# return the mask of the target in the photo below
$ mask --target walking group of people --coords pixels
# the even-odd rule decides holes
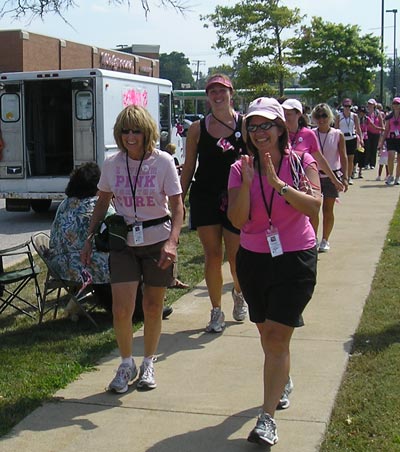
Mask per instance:
[[[189,210],[188,218],[190,229],[196,230],[204,251],[204,273],[211,305],[210,319],[205,328],[206,333],[221,333],[225,327],[225,314],[221,303],[223,285],[222,266],[225,254],[232,274],[232,317],[240,323],[248,316],[258,329],[264,357],[262,407],[254,428],[247,437],[250,442],[273,446],[278,440],[275,410],[289,408],[293,382],[290,376],[290,342],[295,328],[304,325],[302,314],[312,296],[316,282],[317,254],[329,250],[329,237],[334,224],[333,208],[339,192],[348,190],[353,161],[351,157],[356,133],[364,143],[358,118],[348,114],[350,100],[343,102],[344,110],[336,119],[326,102],[316,105],[310,116],[316,126],[313,131],[305,121],[302,104],[296,99],[277,100],[269,97],[260,97],[251,102],[245,116],[233,110],[233,84],[223,73],[209,77],[206,88],[210,111],[206,117],[193,123],[187,133],[185,162],[179,176],[172,156],[155,148],[158,137],[157,124],[146,109],[136,106],[128,106],[117,116],[113,135],[120,151],[105,160],[98,178],[96,199],[88,201],[91,207],[85,241],[80,252],[80,261],[84,268],[106,266],[104,259],[96,260],[93,238],[97,225],[106,215],[112,204],[117,214],[123,216],[128,230],[126,247],[110,250],[107,264],[111,283],[113,323],[122,363],[107,388],[118,393],[126,392],[131,382],[137,378],[137,389],[147,390],[156,388],[154,362],[161,331],[163,303],[166,288],[170,286],[176,261],[180,232],[185,216],[185,201],[188,196]],[[139,286],[143,282],[144,342],[143,362],[138,367],[133,357],[132,320]],[[400,106],[385,125],[390,139],[397,137],[396,128]],[[318,241],[319,213],[321,205],[323,214],[322,239]],[[383,148],[382,136],[377,147]],[[398,145],[389,141],[389,148]]]
[[[388,113],[384,112],[381,105],[373,98],[369,99],[366,106],[356,107],[349,98],[343,99],[342,110],[337,116],[335,125],[344,132],[349,163],[349,183],[352,185],[354,177],[363,178],[363,169],[375,169],[378,156],[378,172],[375,181],[385,180],[386,185],[400,185],[400,159],[397,159],[396,168],[394,168],[396,159],[400,146],[400,97],[394,97]],[[385,169],[385,176],[382,175]]]

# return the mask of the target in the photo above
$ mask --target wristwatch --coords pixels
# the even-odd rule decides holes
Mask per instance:
[[[280,189],[281,190],[277,193],[281,196],[287,193],[287,192],[289,188],[289,186],[286,182],[285,185]]]

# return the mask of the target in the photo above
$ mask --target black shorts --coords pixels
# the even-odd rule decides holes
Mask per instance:
[[[195,230],[199,227],[213,225],[222,225],[222,227],[236,234],[240,234],[240,230],[234,227],[227,217],[227,197],[226,193],[222,193],[218,194],[207,192],[203,190],[193,183],[189,195],[190,211],[189,224],[191,230]]]
[[[386,144],[388,152],[389,151],[396,151],[394,152],[400,153],[400,139],[392,139],[388,138],[390,139],[386,139]]]
[[[339,197],[339,195],[338,191],[335,186],[332,182],[328,177],[322,177],[320,178],[321,188],[321,192],[325,198],[335,198]]]
[[[353,155],[356,153],[357,147],[357,138],[352,138],[354,139],[347,140],[345,141],[346,149],[346,154],[349,155]]]
[[[236,256],[237,274],[242,291],[249,308],[249,316],[251,321],[255,323],[262,323],[267,319],[281,323],[291,327],[299,327],[304,325],[302,313],[312,296],[316,282],[317,252],[316,247],[308,250],[293,252],[289,252],[274,258],[268,253],[255,253],[240,247]]]

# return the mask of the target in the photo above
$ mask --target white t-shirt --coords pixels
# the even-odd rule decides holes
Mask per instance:
[[[340,130],[331,127],[328,133],[319,132],[318,129],[313,129],[314,132],[320,144],[321,152],[327,160],[329,165],[332,170],[339,170],[341,167],[340,155],[339,150],[339,143],[341,134]],[[320,174],[320,177],[329,177],[324,174]]]
[[[99,190],[114,194],[114,205],[117,213],[123,216],[127,224],[134,224],[135,218],[139,222],[160,218],[170,214],[168,206],[168,197],[180,194],[182,192],[178,174],[172,156],[165,152],[155,149],[148,158],[144,159],[140,168],[140,160],[133,160],[128,157],[129,170],[132,183],[132,187],[135,192],[135,204],[133,200],[131,186],[129,182],[126,159],[126,153],[121,151],[111,156],[104,161],[98,186]],[[156,243],[168,239],[171,229],[170,221],[143,229],[144,239],[142,246]],[[132,231],[128,235],[128,245],[133,246],[133,235]],[[140,170],[138,175],[139,166]]]

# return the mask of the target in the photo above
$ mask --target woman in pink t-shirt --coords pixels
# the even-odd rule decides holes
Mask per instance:
[[[258,98],[250,104],[245,121],[246,130],[249,136],[248,148],[253,156],[243,156],[241,160],[232,165],[228,185],[229,195],[228,216],[235,227],[240,229],[240,246],[237,255],[237,273],[243,293],[248,304],[250,320],[255,323],[259,331],[264,353],[264,399],[261,413],[257,420],[256,427],[250,432],[248,440],[255,443],[274,445],[278,439],[275,422],[273,418],[277,405],[284,409],[289,406],[288,395],[293,387],[289,374],[290,366],[290,354],[289,347],[294,328],[303,325],[302,312],[311,298],[316,280],[317,254],[314,231],[308,218],[318,214],[321,203],[321,197],[317,164],[311,155],[307,153],[300,155],[290,149],[288,131],[282,106],[274,98]]]
[[[306,119],[303,114],[303,108],[301,102],[296,99],[288,99],[283,102],[282,106],[284,110],[286,123],[289,131],[289,137],[291,148],[298,152],[306,152],[312,154],[318,165],[319,169],[324,172],[339,192],[344,190],[344,186],[340,180],[336,177],[324,155],[321,152],[319,143],[313,131],[309,128],[308,128]],[[317,234],[319,218],[315,217],[310,220],[314,228],[315,234]]]
[[[378,150],[382,150],[385,139],[388,153],[388,168],[389,174],[385,183],[388,185],[400,185],[400,108],[400,97],[394,97],[392,103],[392,111],[385,117],[385,129],[379,140],[378,146]],[[393,176],[395,155],[397,152],[397,161],[395,177]]]
[[[143,304],[144,318],[144,356],[137,385],[137,389],[152,389],[156,387],[154,375],[153,360],[160,339],[163,304],[165,292],[172,279],[172,264],[176,260],[178,240],[183,220],[183,207],[180,182],[172,155],[154,148],[159,137],[157,124],[145,108],[133,105],[127,107],[118,115],[114,128],[114,135],[119,151],[104,161],[98,188],[98,198],[89,227],[88,236],[81,254],[81,259],[84,264],[90,263],[92,251],[92,237],[98,223],[103,219],[112,199],[117,214],[122,215],[129,228],[127,245],[120,250],[110,250],[110,264],[114,329],[122,361],[114,378],[108,386],[109,390],[119,393],[127,392],[129,383],[134,380],[139,372],[132,356],[132,313],[134,312],[137,290],[140,280],[144,282]]]

